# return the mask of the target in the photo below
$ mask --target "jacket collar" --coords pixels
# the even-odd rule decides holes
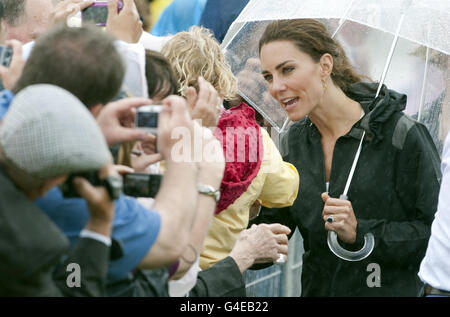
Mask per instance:
[[[385,85],[382,85],[378,98],[375,98],[376,92],[378,88],[378,83],[357,83],[350,85],[346,93],[352,99],[359,102],[363,108],[366,114],[355,126],[362,128],[366,133],[368,141],[374,139],[380,142],[383,138],[382,133],[382,126],[387,121],[396,113],[403,111],[406,106],[407,96],[388,89]]]
[[[394,114],[404,110],[406,106],[407,96],[388,89],[385,85],[383,85],[377,98],[375,98],[376,92],[378,88],[378,83],[363,83],[361,82],[350,85],[346,92],[347,96],[360,103],[365,113],[362,119],[355,123],[350,132],[346,135],[357,139],[361,139],[363,132],[366,132],[365,140],[370,141],[374,139],[378,142],[383,139],[382,130],[383,123],[389,120]],[[304,122],[310,129],[311,136],[320,135],[318,130],[308,117],[306,117]]]

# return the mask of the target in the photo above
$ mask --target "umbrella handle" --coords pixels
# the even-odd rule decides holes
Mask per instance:
[[[329,248],[336,256],[344,260],[349,261],[360,261],[364,259],[370,255],[374,248],[375,243],[373,234],[369,233],[365,234],[364,239],[364,244],[363,248],[357,251],[349,251],[345,249],[338,243],[337,236],[336,232],[332,231],[329,231],[327,240]]]
[[[345,249],[340,245],[338,241],[336,232],[330,230],[328,233],[327,241],[329,249],[338,257],[344,260],[349,261],[360,261],[368,257],[372,252],[374,248],[375,242],[373,234],[369,233],[365,234],[364,239],[364,246],[360,250],[356,251],[349,251]],[[347,199],[346,195],[341,195],[340,199]]]

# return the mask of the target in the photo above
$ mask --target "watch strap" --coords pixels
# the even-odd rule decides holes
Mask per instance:
[[[216,190],[210,185],[203,184],[199,184],[197,185],[198,191],[201,194],[203,194],[211,197],[215,200],[216,204],[219,200],[220,198],[220,190]]]

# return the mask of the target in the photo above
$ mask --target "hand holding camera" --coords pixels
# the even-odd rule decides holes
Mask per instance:
[[[94,0],[85,0],[87,1],[79,0],[65,0],[57,3],[52,11],[49,15],[49,27],[61,23],[66,23],[68,18],[74,15],[78,12],[83,10],[90,6],[94,3]]]
[[[147,106],[143,106],[138,108],[136,112],[135,123],[135,127],[143,130],[154,135],[156,135],[158,131],[158,127],[159,113],[162,111],[163,107],[162,105],[149,105]]]
[[[139,40],[143,31],[142,26],[142,22],[136,7],[134,0],[123,0],[123,8],[119,13],[116,8],[118,8],[118,0],[110,0],[108,3],[108,14],[106,24],[106,29],[112,34],[119,40],[130,43],[137,43]]]
[[[15,40],[11,40],[6,42],[7,46],[0,45],[0,77],[3,83],[4,88],[10,90],[15,84],[22,74],[23,69],[25,64],[22,54],[22,45],[19,41]]]
[[[147,136],[147,133],[143,130],[134,128],[135,120],[136,108],[146,105],[151,104],[151,100],[144,98],[126,98],[115,102],[110,103],[103,107],[96,119],[96,120],[104,135],[109,146],[128,141],[144,140]]]
[[[174,131],[180,133],[174,133],[182,138],[188,136],[191,142],[190,145],[194,144],[193,140],[194,134],[194,123],[189,115],[187,107],[186,100],[181,97],[172,95],[163,100],[163,109],[159,114],[159,119],[157,141],[157,145],[158,151],[166,161],[170,162],[178,159],[172,156],[172,149],[177,142],[184,141],[189,141],[178,138],[172,137]],[[188,162],[184,163],[194,163],[193,157],[189,155]],[[186,157],[181,153],[173,153],[182,157]],[[180,134],[189,130],[189,135],[186,134],[188,133]],[[193,154],[192,150],[190,154],[192,154]]]
[[[109,1],[96,1],[82,11],[82,18],[83,24],[88,23],[92,23],[98,26],[106,26],[108,15],[109,8],[108,7]],[[118,14],[123,8],[123,4],[120,0],[116,6]]]
[[[117,173],[112,164],[108,164],[98,172],[88,174],[97,180],[88,180],[83,177],[73,177],[71,182],[67,181],[65,182],[76,191],[78,195],[82,197],[86,200],[90,214],[90,218],[86,227],[88,229],[107,236],[111,235],[112,222],[114,217],[114,199],[117,199],[110,195],[116,196],[121,194],[122,184],[121,178]],[[90,182],[101,181],[103,180],[107,180],[113,188],[113,192],[104,186],[97,186]]]
[[[70,175],[64,183],[59,186],[65,198],[75,198],[82,197],[78,187],[75,184],[75,179],[83,179],[87,181],[91,186],[98,187],[103,187],[107,192],[111,201],[119,198],[122,192],[123,185],[121,176],[117,172],[114,168],[114,172],[101,179],[100,175],[101,171],[91,171],[80,173],[75,173]]]

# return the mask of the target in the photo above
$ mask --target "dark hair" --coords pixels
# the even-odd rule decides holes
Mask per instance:
[[[307,54],[317,63],[325,53],[329,53],[333,58],[334,63],[331,75],[332,81],[345,92],[350,84],[362,81],[362,76],[355,72],[346,55],[341,45],[331,37],[325,26],[317,20],[311,19],[297,19],[293,20],[282,20],[276,21],[268,25],[261,38],[259,44],[259,53],[263,45],[271,42],[284,40],[292,42],[298,49]]]
[[[13,88],[13,92],[16,93],[28,86],[41,83],[52,84],[64,88],[73,94],[84,103],[88,108],[98,104],[105,104],[112,100],[118,93],[121,87],[125,72],[125,67],[120,54],[114,46],[114,38],[94,26],[84,26],[80,28],[70,28],[66,26],[58,26],[39,38],[35,44],[25,66],[21,77]]]
[[[164,96],[173,95],[177,95],[179,90],[179,86],[177,78],[171,65],[168,60],[165,56],[158,52],[150,50],[146,50],[146,73],[148,88],[148,92],[149,98],[152,98],[162,91],[164,91]]]
[[[3,13],[0,17],[4,19],[8,24],[15,26],[18,22],[19,19],[25,15],[25,10],[26,0],[0,0],[0,5],[2,5],[3,9]]]

